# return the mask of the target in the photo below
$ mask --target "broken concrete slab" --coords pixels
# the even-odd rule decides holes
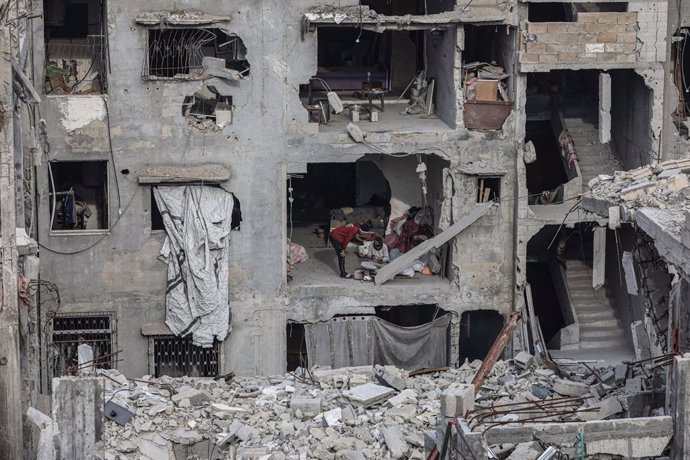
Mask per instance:
[[[168,165],[153,165],[145,167],[139,171],[138,178],[138,183],[143,184],[178,183],[202,182],[218,183],[228,181],[231,177],[231,172],[227,167],[215,164],[197,164],[188,166]]]
[[[635,269],[635,265],[633,256],[631,252],[625,251],[622,255],[621,262],[624,270],[625,280],[627,292],[631,295],[637,296],[639,291]]]
[[[178,392],[178,393],[172,396],[171,399],[175,404],[180,405],[184,405],[183,401],[188,401],[189,404],[193,406],[197,406],[201,405],[205,402],[209,402],[210,398],[208,394],[191,387],[181,387]]]
[[[346,390],[341,394],[355,404],[367,407],[383,401],[395,392],[395,390],[391,388],[371,383],[367,383],[350,390]]]
[[[400,429],[396,424],[392,426],[384,427],[380,430],[383,436],[386,444],[390,452],[391,457],[395,459],[403,457],[408,451],[409,447]]]
[[[290,407],[293,413],[300,411],[304,417],[313,417],[321,412],[322,402],[322,398],[318,397],[317,398],[308,396],[293,396],[290,402]]]
[[[553,391],[563,396],[568,396],[572,397],[579,396],[583,395],[589,391],[589,386],[583,383],[567,380],[561,379],[557,379],[554,383],[553,387]]]
[[[517,445],[511,454],[507,458],[506,460],[516,460],[537,459],[544,451],[540,444],[534,440],[530,442],[525,442],[517,444]]]
[[[536,439],[548,444],[571,446],[578,433],[582,433],[587,444],[587,455],[603,454],[616,455],[633,458],[648,457],[656,457],[662,454],[672,436],[673,428],[673,419],[669,416],[652,417],[567,423],[562,424],[546,423],[538,423],[510,426],[499,426],[487,431],[484,436],[488,444],[519,443],[527,439]]]

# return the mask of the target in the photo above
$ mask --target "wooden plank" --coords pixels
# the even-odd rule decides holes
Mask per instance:
[[[494,204],[494,202],[489,202],[478,205],[468,214],[464,216],[457,222],[439,234],[415,247],[383,267],[378,272],[375,278],[375,284],[380,285],[391,279],[408,267],[417,259],[430,250],[440,247],[453,238],[480,218],[487,213]]]

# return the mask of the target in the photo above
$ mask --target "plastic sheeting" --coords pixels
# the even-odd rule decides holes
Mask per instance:
[[[414,369],[426,367],[441,367],[447,365],[448,333],[451,315],[445,315],[429,323],[414,327],[400,327],[375,316],[362,316],[335,318],[328,321],[305,324],[305,335],[309,365],[330,366],[334,368],[377,364],[394,366],[406,369]]]
[[[233,195],[220,188],[205,186],[158,186],[153,189],[156,202],[162,216],[167,236],[158,258],[168,264],[168,278],[166,292],[166,325],[178,336],[192,335],[193,343],[198,346],[211,347],[215,338],[223,341],[229,332],[230,310],[228,292],[229,268],[229,239],[233,206]]]

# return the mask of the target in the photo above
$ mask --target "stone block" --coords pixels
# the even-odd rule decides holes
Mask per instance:
[[[181,387],[177,394],[173,395],[171,398],[172,401],[179,406],[181,406],[182,402],[186,400],[192,406],[198,406],[210,400],[210,398],[208,394],[191,387]]]
[[[621,404],[617,398],[612,396],[601,401],[599,411],[597,414],[597,419],[604,420],[614,415],[621,413],[623,409]]]
[[[553,387],[553,391],[563,396],[568,396],[573,397],[580,396],[588,392],[589,387],[586,384],[562,379],[557,379],[554,383]]]
[[[386,406],[391,407],[398,407],[409,403],[413,403],[417,401],[417,394],[414,390],[410,389],[406,389],[397,395],[392,397],[385,402]]]
[[[317,415],[321,412],[322,400],[321,398],[316,398],[308,396],[293,396],[290,402],[290,408],[294,414],[298,409],[304,417],[313,417]]]
[[[533,359],[533,355],[525,351],[521,351],[514,357],[514,361],[516,365],[523,369],[527,369],[532,363]]]
[[[544,23],[528,23],[527,29],[529,34],[530,33],[546,33],[548,30],[548,25],[551,23],[542,22]]]
[[[531,441],[518,444],[510,455],[506,460],[514,460],[537,459],[544,451],[540,444],[536,441]]]
[[[563,22],[557,22],[553,23],[548,23],[547,26],[547,32],[550,33],[563,33],[567,32],[567,24],[569,23]]]
[[[672,192],[678,192],[690,186],[690,182],[686,174],[678,174],[667,179],[667,188]]]
[[[392,426],[381,428],[381,433],[392,458],[396,459],[401,458],[408,452],[409,448],[401,430],[396,424]]]
[[[441,393],[441,414],[447,417],[462,417],[468,411],[474,408],[475,393],[473,384],[456,384],[449,387]]]
[[[376,368],[376,372],[375,376],[378,381],[382,384],[389,387],[396,389],[398,391],[402,391],[406,388],[406,384],[400,376],[395,374],[381,366]]]
[[[344,391],[342,394],[352,402],[355,404],[368,407],[384,400],[391,396],[395,391],[394,389],[371,383],[367,383],[367,384],[359,386],[353,389]]]

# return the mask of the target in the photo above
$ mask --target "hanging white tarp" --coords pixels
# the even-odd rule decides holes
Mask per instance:
[[[206,186],[188,185],[184,186],[154,186],[154,196],[163,219],[167,236],[158,258],[168,264],[168,278],[166,292],[166,324],[178,337],[191,334],[195,345],[206,347],[212,346],[214,337],[222,341],[229,332],[230,307],[228,295],[229,251],[229,239],[233,206],[233,195],[220,188]]]

